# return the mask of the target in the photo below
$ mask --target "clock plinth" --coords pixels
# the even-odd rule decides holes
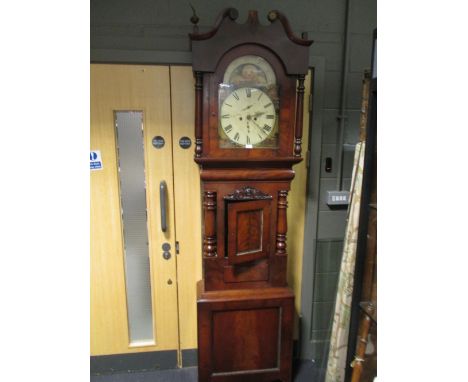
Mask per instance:
[[[269,26],[260,25],[256,11],[250,11],[247,24],[236,24],[237,11],[231,8],[222,12],[215,26],[211,31],[201,34],[196,31],[190,35],[192,45],[195,82],[195,160],[201,168],[203,211],[203,278],[198,285],[198,321],[199,381],[291,381],[294,294],[287,285],[286,275],[287,257],[287,197],[294,174],[292,166],[301,161],[302,111],[305,75],[308,69],[308,48],[312,41],[299,38],[292,33],[287,19],[277,10],[268,13]]]
[[[213,291],[209,292],[204,290],[204,283],[202,279],[198,284],[197,300],[199,349],[198,356],[198,369],[199,381],[291,381],[292,345],[292,334],[294,314],[294,294],[289,288],[273,288]]]

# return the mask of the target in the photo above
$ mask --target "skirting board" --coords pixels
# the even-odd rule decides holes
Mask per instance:
[[[141,353],[123,354],[100,356],[90,356],[90,363],[91,375],[108,374],[122,372],[138,372],[148,370],[155,370],[172,369],[177,368],[177,352],[175,350],[171,351],[147,352]],[[194,367],[198,366],[198,349],[182,349],[182,367]],[[293,354],[297,355],[298,346],[297,341],[294,341]]]
[[[198,366],[198,349],[194,348],[196,349],[185,349],[181,351],[182,353],[182,367],[191,367]]]
[[[91,375],[95,375],[122,372],[132,372],[150,370],[172,369],[177,367],[177,350],[172,350],[168,351],[163,351],[136,353],[98,356],[90,356],[90,367]]]

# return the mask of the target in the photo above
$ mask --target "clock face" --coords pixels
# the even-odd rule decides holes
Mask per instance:
[[[275,71],[266,58],[255,55],[244,55],[234,59],[226,66],[218,91],[218,126],[219,148],[226,148],[243,149],[257,148],[274,149],[278,148],[279,128],[279,112],[280,108],[279,95],[279,88]]]
[[[230,141],[240,146],[251,148],[262,143],[272,135],[276,122],[276,111],[272,100],[266,93],[259,89],[250,87],[243,87],[235,90],[225,99],[220,108],[220,125],[225,134]]]

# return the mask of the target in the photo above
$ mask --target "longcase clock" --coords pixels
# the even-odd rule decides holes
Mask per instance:
[[[268,13],[269,25],[260,25],[256,11],[250,11],[246,24],[237,24],[238,11],[230,7],[221,13],[213,29],[205,33],[199,33],[196,25],[191,36],[195,82],[195,161],[200,165],[203,205],[203,279],[199,281],[197,293],[199,381],[291,381],[291,375],[294,296],[286,281],[287,252],[286,247],[287,223],[286,219],[287,197],[294,174],[292,166],[301,161],[302,120],[304,80],[308,67],[308,54],[311,41],[294,35],[285,16],[276,10]]]

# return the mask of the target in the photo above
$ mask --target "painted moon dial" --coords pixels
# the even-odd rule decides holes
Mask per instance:
[[[229,139],[235,143],[242,146],[251,147],[257,145],[262,142],[272,134],[276,121],[276,113],[274,105],[270,97],[264,92],[257,88],[243,87],[235,90],[225,99],[221,106],[220,115],[221,127]]]

